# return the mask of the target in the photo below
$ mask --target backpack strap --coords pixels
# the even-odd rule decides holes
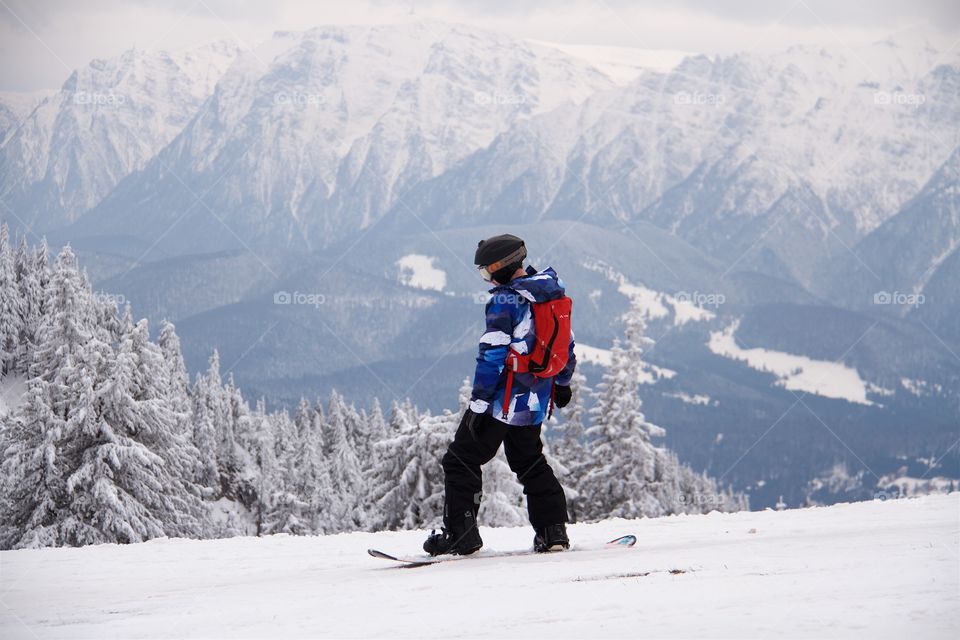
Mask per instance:
[[[502,410],[502,416],[505,421],[507,419],[511,398],[514,372],[526,372],[529,358],[518,353],[511,348],[508,352],[505,362],[505,366],[507,370],[507,376],[504,393],[504,400]]]
[[[502,411],[502,417],[505,421],[508,417],[509,408],[511,401],[511,396],[514,371],[508,368],[508,372],[505,387]]]

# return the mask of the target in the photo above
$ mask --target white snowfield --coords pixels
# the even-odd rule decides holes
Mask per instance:
[[[420,254],[408,254],[395,261],[399,271],[399,279],[402,285],[429,290],[443,291],[446,286],[446,273],[434,264],[437,258]]]
[[[674,326],[681,326],[689,322],[710,321],[716,317],[716,313],[699,305],[701,302],[715,305],[722,302],[722,294],[709,294],[697,292],[679,292],[675,295],[651,289],[643,285],[630,282],[625,275],[600,261],[593,260],[582,263],[585,268],[602,274],[609,280],[618,284],[618,291],[629,299],[640,312],[645,320],[655,320],[670,317],[672,308],[672,321]]]
[[[618,46],[576,45],[535,40],[530,40],[532,43],[557,49],[569,55],[585,60],[604,73],[619,85],[624,86],[637,78],[641,73],[647,70],[665,73],[671,71],[685,58],[694,54],[685,51],[658,49],[642,49]]]
[[[910,499],[878,501],[808,509],[605,522],[570,527],[574,544],[583,548],[632,531],[640,538],[634,549],[594,550],[538,556],[468,558],[410,570],[366,555],[368,546],[400,553],[417,550],[424,532],[362,533],[310,538],[280,536],[209,541],[162,540],[136,545],[2,552],[1,638],[425,637],[556,638],[562,637],[955,638],[960,630],[960,493]],[[485,552],[523,549],[531,544],[527,528],[483,529]]]
[[[865,405],[875,404],[867,398],[869,392],[885,394],[885,390],[865,381],[856,369],[839,362],[816,360],[803,356],[757,347],[744,349],[738,345],[734,335],[740,323],[736,321],[722,331],[711,332],[707,347],[715,354],[744,362],[753,369],[774,374],[777,378],[775,384],[789,390],[798,391]]]
[[[587,363],[605,367],[611,366],[613,356],[611,350],[592,346],[581,343],[575,343],[575,354],[579,363]],[[654,384],[663,378],[668,380],[676,376],[676,371],[654,365],[647,362],[641,361],[638,371],[638,380],[640,384]]]

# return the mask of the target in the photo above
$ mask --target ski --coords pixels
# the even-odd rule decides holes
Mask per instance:
[[[398,563],[400,567],[411,568],[421,567],[433,564],[458,560],[492,558],[499,558],[516,556],[535,555],[533,549],[514,551],[483,553],[482,551],[477,554],[465,556],[454,555],[405,557],[392,555],[379,550],[370,548],[366,551],[373,557]],[[637,540],[635,535],[628,534],[612,540],[599,547],[578,547],[562,552],[547,552],[551,553],[566,553],[601,549],[622,548],[630,548],[636,544]]]

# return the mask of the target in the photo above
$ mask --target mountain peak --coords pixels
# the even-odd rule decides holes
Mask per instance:
[[[135,46],[112,58],[95,59],[73,71],[53,98],[41,102],[15,130],[4,134],[5,142],[0,153],[0,164],[6,177],[3,186],[9,205],[19,209],[21,218],[44,229],[63,225],[98,203],[123,177],[140,168],[179,133],[210,93],[236,51],[227,44],[216,42],[174,53],[163,50],[149,51]]]

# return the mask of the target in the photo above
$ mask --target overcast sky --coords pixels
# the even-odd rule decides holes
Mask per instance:
[[[942,50],[960,51],[960,0],[675,0],[669,3],[649,0],[556,0],[548,3],[529,0],[438,0],[428,1],[342,0],[338,2],[295,0],[0,0],[0,90],[28,91],[58,88],[71,71],[97,57],[112,57],[133,46],[148,49],[179,49],[221,38],[233,38],[244,44],[261,40],[280,28],[298,30],[324,24],[375,23],[396,22],[411,13],[504,31],[514,36],[575,44],[600,44],[709,53],[725,53],[748,49],[766,49],[798,43],[815,43],[842,47],[871,42],[888,37],[909,38],[924,37]]]

